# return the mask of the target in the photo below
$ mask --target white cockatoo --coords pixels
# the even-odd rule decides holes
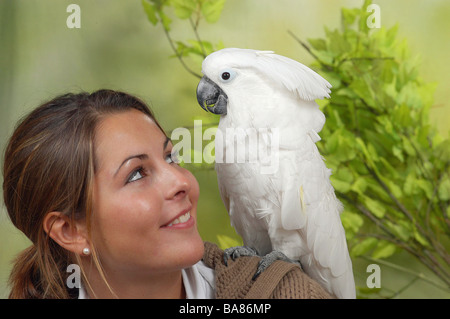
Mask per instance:
[[[325,117],[314,100],[329,97],[331,85],[322,77],[303,64],[270,51],[259,51],[247,49],[227,48],[213,53],[206,57],[202,65],[203,76],[197,88],[197,99],[202,108],[210,112],[221,115],[215,139],[216,169],[220,193],[236,232],[243,238],[243,245],[255,249],[258,255],[267,256],[274,252],[280,252],[293,261],[299,261],[305,272],[338,298],[355,298],[355,287],[351,260],[349,256],[344,229],[340,219],[342,205],[336,197],[330,181],[331,170],[327,168],[315,144],[320,139],[319,134],[325,122]]]

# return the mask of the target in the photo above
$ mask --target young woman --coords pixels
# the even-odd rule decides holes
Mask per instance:
[[[38,107],[19,123],[6,148],[3,172],[3,191],[5,204],[11,220],[31,241],[32,245],[17,257],[10,278],[11,291],[10,298],[327,298],[331,296],[293,264],[277,261],[256,279],[251,280],[260,258],[254,257],[242,257],[224,264],[222,251],[213,244],[203,242],[197,230],[197,203],[199,195],[199,185],[191,173],[178,165],[172,154],[172,144],[144,102],[126,93],[108,90],[101,90],[91,94],[85,93],[62,95]],[[70,264],[79,265],[82,276],[81,288],[70,288],[67,278],[72,274],[67,269]]]

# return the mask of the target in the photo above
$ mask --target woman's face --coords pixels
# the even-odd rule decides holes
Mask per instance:
[[[148,116],[136,110],[132,110],[108,116],[102,120],[97,129],[95,138],[96,168],[94,194],[94,210],[92,226],[92,234],[93,242],[100,256],[100,260],[106,271],[123,272],[131,275],[152,274],[177,270],[191,266],[202,258],[204,246],[197,230],[196,213],[199,190],[198,183],[191,173],[173,162],[171,155],[172,144],[166,136]]]

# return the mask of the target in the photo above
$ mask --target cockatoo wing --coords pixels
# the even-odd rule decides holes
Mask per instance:
[[[302,202],[306,208],[307,221],[305,229],[301,230],[311,254],[300,259],[302,264],[309,275],[321,283],[339,298],[355,298],[355,286],[353,277],[352,264],[349,256],[344,229],[340,217],[343,206],[336,197],[329,178],[332,172],[325,165],[313,141],[309,141],[309,146],[313,149],[308,153],[312,157],[305,159],[298,169],[302,177],[301,186],[303,190],[303,197],[297,199]]]
[[[272,186],[270,180],[264,175],[258,173],[259,166],[252,163],[216,163],[215,167],[217,174],[220,195],[229,214],[231,224],[242,238],[245,245],[255,249],[261,254],[265,254],[271,251],[271,243],[267,231],[269,218],[274,209],[270,208],[278,204],[273,194],[276,187]]]

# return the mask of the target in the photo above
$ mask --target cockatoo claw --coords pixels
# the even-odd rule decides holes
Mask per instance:
[[[228,266],[228,260],[231,258],[233,260],[237,259],[238,257],[245,256],[259,256],[256,250],[250,247],[244,246],[237,246],[235,247],[231,247],[224,250],[224,252],[223,256],[225,265]]]
[[[289,258],[281,252],[275,250],[262,257],[258,265],[257,270],[252,279],[252,280],[256,280],[259,275],[264,271],[272,264],[276,261],[279,260],[291,263],[293,263],[297,264],[302,268],[301,264],[299,261],[295,261]]]

